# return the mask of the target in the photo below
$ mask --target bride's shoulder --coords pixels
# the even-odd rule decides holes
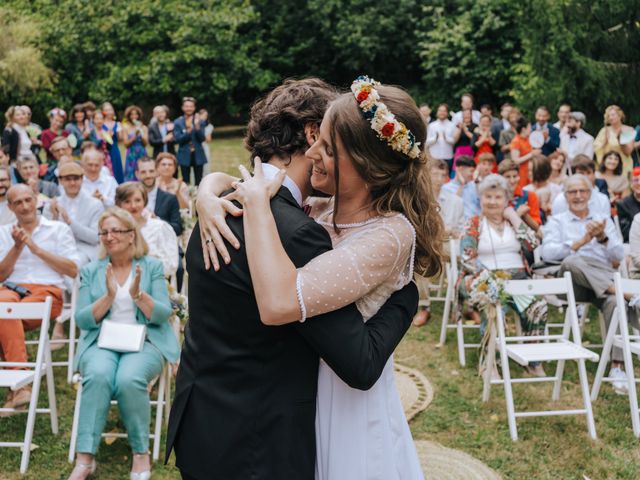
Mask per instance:
[[[382,217],[380,224],[382,227],[387,228],[396,233],[403,238],[408,238],[412,239],[415,238],[415,229],[414,227],[404,214],[397,212],[393,212]]]

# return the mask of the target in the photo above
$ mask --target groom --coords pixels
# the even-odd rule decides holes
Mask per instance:
[[[323,358],[346,383],[355,388],[368,389],[376,382],[390,356],[406,331],[417,308],[417,291],[413,283],[391,297],[378,314],[365,323],[354,305],[298,323],[277,327],[262,325],[252,287],[245,250],[242,218],[228,217],[228,225],[241,244],[240,250],[229,248],[231,262],[217,271],[205,269],[198,225],[194,230],[186,254],[189,277],[189,317],[176,384],[176,392],[168,430],[167,455],[175,448],[178,466],[184,479],[219,480],[313,480],[316,454],[314,426],[319,358]],[[310,194],[310,163],[303,153],[313,141],[327,105],[335,96],[334,90],[318,79],[285,82],[252,107],[246,142],[253,156],[260,156],[274,166],[287,169],[287,178],[271,204],[281,241],[294,264],[299,267],[332,247],[328,233],[304,213],[301,207],[303,199]],[[265,176],[278,170],[264,163]]]

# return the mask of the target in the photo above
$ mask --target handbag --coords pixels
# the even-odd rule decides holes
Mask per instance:
[[[146,326],[139,324],[131,324],[116,322],[108,320],[103,320],[98,340],[98,347],[122,353],[127,353],[138,352],[142,350],[146,337]]]

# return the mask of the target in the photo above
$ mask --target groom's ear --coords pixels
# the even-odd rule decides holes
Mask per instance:
[[[319,136],[319,125],[314,123],[309,122],[305,125],[304,130],[306,139],[309,146],[312,146],[317,140]]]

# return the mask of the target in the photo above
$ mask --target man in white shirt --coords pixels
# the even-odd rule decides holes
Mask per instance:
[[[611,203],[608,196],[600,192],[599,188],[596,186],[595,167],[592,160],[585,158],[580,161],[580,159],[575,159],[573,167],[573,171],[582,175],[590,182],[592,190],[591,196],[589,200],[589,208],[590,212],[606,217],[611,216]],[[567,199],[565,195],[558,195],[552,203],[552,214],[554,216],[567,211],[568,207]]]
[[[567,160],[571,163],[576,156],[582,154],[592,159],[594,155],[594,137],[583,130],[583,128],[586,123],[586,116],[581,112],[571,112],[566,123],[566,127],[560,136],[560,150],[564,153]]]
[[[454,130],[453,122],[448,119],[449,113],[449,109],[447,104],[440,104],[437,108],[435,120],[429,124],[426,144],[429,148],[430,156],[434,159],[444,160],[447,164],[448,169],[451,170],[453,160]]]
[[[105,208],[114,206],[115,192],[118,185],[115,179],[110,175],[103,175],[102,170],[104,163],[104,154],[100,151],[96,149],[89,149],[82,154],[81,164],[84,170],[84,174],[82,190],[101,201]]]
[[[465,220],[480,214],[480,200],[477,192],[476,185],[473,179],[474,172],[476,167],[474,159],[469,156],[463,155],[457,158],[456,167],[456,175],[454,179],[442,186],[442,192],[455,195],[462,198],[464,209],[464,214]]]
[[[567,271],[571,273],[576,302],[589,302],[602,311],[607,330],[616,306],[613,275],[619,264],[624,258],[623,246],[609,215],[601,215],[590,210],[589,199],[592,194],[592,184],[585,175],[575,174],[565,181],[565,196],[568,203],[568,210],[560,214],[551,216],[545,227],[541,255],[544,261],[562,261],[558,275],[562,276]],[[615,380],[613,384],[615,391],[622,394],[626,393],[626,377],[622,369],[622,350],[615,347],[612,353],[612,366],[610,374]],[[637,319],[630,313],[630,321],[637,323]]]
[[[73,236],[70,227],[64,223],[48,220],[37,215],[37,198],[35,193],[29,186],[21,184],[10,188],[7,196],[10,208],[16,216],[17,224],[0,226],[0,279],[4,284],[0,289],[0,302],[43,302],[48,295],[54,298],[51,313],[52,319],[60,315],[62,308],[62,292],[65,276],[72,277],[77,276],[79,259]],[[27,362],[27,355],[25,341],[25,331],[37,328],[40,324],[40,320],[25,320],[21,321],[0,321],[0,345],[5,361],[12,362]],[[10,393],[4,408],[15,408],[29,402],[31,387],[27,386]],[[24,289],[21,293],[9,288],[10,282]]]
[[[571,113],[571,105],[567,103],[564,103],[559,106],[557,114],[558,121],[552,125],[559,130],[561,134],[566,132],[567,123]]]
[[[462,122],[463,118],[463,111],[468,110],[472,110],[472,122],[478,125],[480,120],[481,114],[479,110],[473,110],[474,99],[472,93],[464,93],[461,97],[461,110],[453,114],[452,119],[454,126],[456,126]]]
[[[0,166],[0,225],[4,225],[14,223],[16,220],[15,216],[9,208],[6,196],[11,184],[10,174],[8,168],[4,166]]]

